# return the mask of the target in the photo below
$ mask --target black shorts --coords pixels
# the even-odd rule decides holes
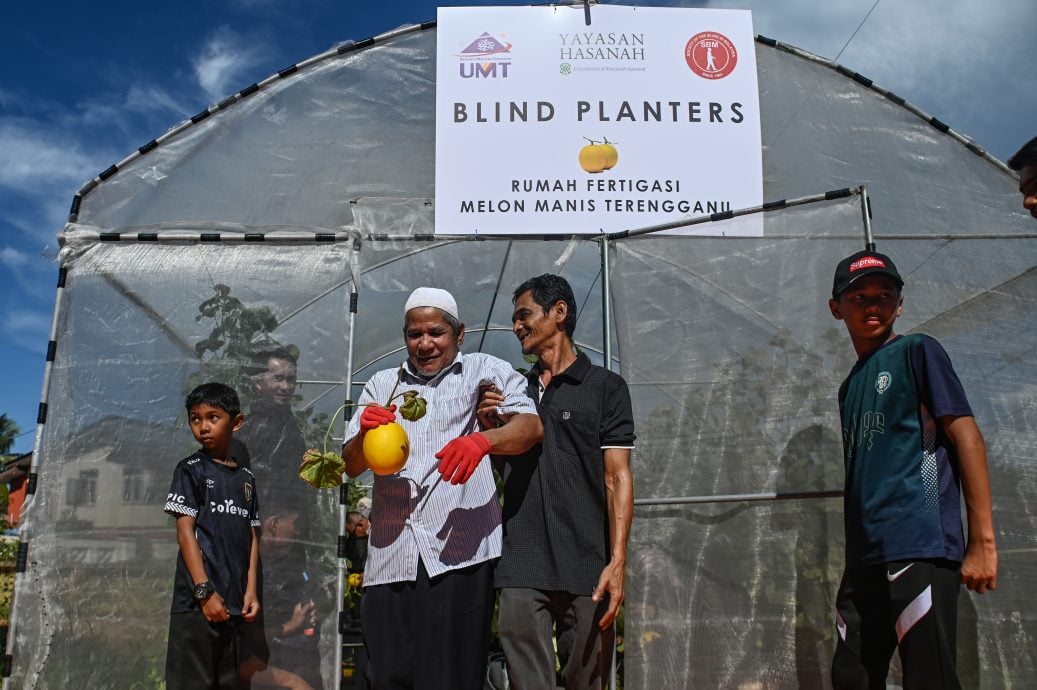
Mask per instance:
[[[240,665],[246,656],[243,638],[243,619],[239,616],[232,616],[230,620],[220,623],[209,623],[200,609],[187,613],[172,613],[170,617],[169,636],[165,670],[167,690],[185,690],[214,689],[239,690],[247,688],[249,684],[240,678]]]
[[[955,664],[957,601],[960,585],[960,563],[938,560],[897,561],[874,566],[846,569],[836,599],[838,636],[832,671],[832,679],[834,690],[885,690],[890,661],[895,650],[899,649],[905,690],[931,688],[960,690]]]

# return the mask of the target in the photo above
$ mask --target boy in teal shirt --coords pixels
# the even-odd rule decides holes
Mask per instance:
[[[996,588],[997,564],[985,446],[963,389],[943,348],[936,340],[922,334],[896,335],[893,324],[903,311],[902,280],[891,258],[873,251],[859,251],[837,265],[829,307],[834,318],[844,321],[859,359],[839,390],[845,469],[844,519],[846,532],[846,567],[837,597],[837,647],[832,666],[835,690],[885,688],[892,651],[899,648],[905,688],[960,688],[955,667],[957,597],[960,583],[979,593]],[[968,540],[963,535],[960,502],[964,493],[968,524]]]

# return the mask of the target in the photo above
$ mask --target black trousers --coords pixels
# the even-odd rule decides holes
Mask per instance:
[[[832,672],[834,690],[885,690],[890,661],[894,650],[899,649],[905,690],[932,689],[961,690],[955,666],[956,650],[957,599],[960,586],[960,563],[941,560],[896,561],[895,562],[845,570],[836,600],[838,637]]]
[[[430,578],[420,562],[416,581],[366,587],[361,601],[364,635],[368,658],[368,672],[373,690],[481,690],[484,686],[490,639],[490,626],[494,607],[493,562],[488,561]]]
[[[587,595],[577,595],[566,592],[509,587],[501,589],[498,628],[507,663],[508,680],[514,690],[542,690],[555,688],[555,639],[557,635],[557,655],[561,663],[566,690],[601,690],[608,686],[615,636],[615,626],[601,631],[598,624],[608,607],[608,595],[596,603]]]
[[[249,687],[249,682],[241,680],[239,668],[247,653],[243,641],[243,622],[240,616],[232,616],[230,620],[220,623],[209,623],[200,609],[187,613],[173,613],[170,617],[169,636],[165,670],[167,690],[241,690]]]

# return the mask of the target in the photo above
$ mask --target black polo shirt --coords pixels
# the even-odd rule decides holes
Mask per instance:
[[[503,552],[494,576],[498,587],[524,587],[591,595],[610,556],[609,527],[604,477],[604,447],[632,448],[635,437],[629,388],[621,376],[593,364],[581,353],[569,368],[553,377],[540,397],[538,366],[528,373],[528,394],[536,403],[544,429],[544,442],[523,455],[497,458],[504,463]]]

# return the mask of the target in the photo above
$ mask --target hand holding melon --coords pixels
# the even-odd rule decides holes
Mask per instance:
[[[403,370],[401,366],[387,406],[383,407],[371,404],[367,406],[361,416],[360,424],[363,436],[362,448],[365,461],[374,473],[380,475],[390,475],[398,472],[405,466],[409,453],[409,440],[405,431],[395,420],[396,406],[391,404],[396,397],[395,392],[401,380]],[[426,414],[427,402],[414,391],[407,391],[401,394],[404,400],[400,410],[401,416],[410,421],[416,421]]]
[[[374,473],[380,475],[390,475],[399,472],[405,464],[409,454],[409,440],[404,429],[394,421],[385,421],[379,424],[363,433],[362,449],[365,461]],[[364,410],[377,409],[387,412],[386,408],[379,408],[375,406],[369,406]],[[391,415],[394,420],[396,415]],[[363,429],[363,420],[361,424]]]
[[[410,421],[416,421],[425,415],[428,403],[413,390],[396,395],[403,371],[402,364],[396,381],[385,407],[372,403],[364,405],[360,420],[363,457],[374,474],[389,475],[399,472],[405,466],[409,453],[409,440],[405,431],[396,421],[396,407],[391,401],[402,396],[404,401],[399,410],[402,417]],[[333,416],[325,437],[323,453],[314,449],[307,450],[300,465],[300,477],[317,488],[332,488],[341,484],[345,465],[343,458],[337,453],[327,451],[327,443],[336,417],[347,405],[342,405]]]

